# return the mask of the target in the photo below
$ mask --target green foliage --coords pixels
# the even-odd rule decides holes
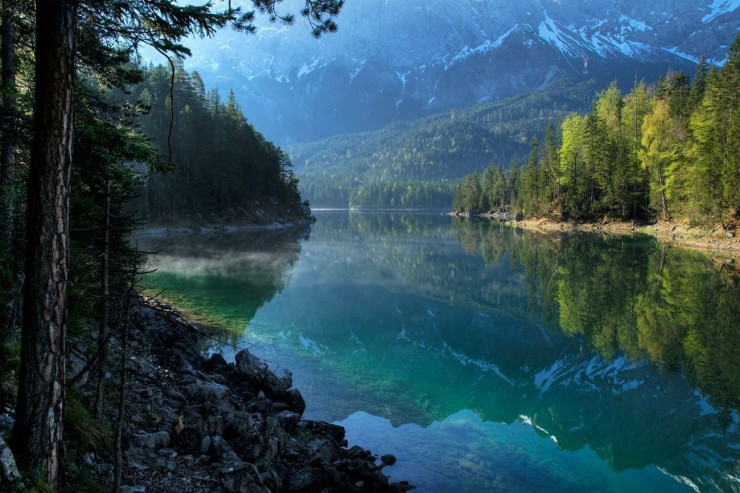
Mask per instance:
[[[443,204],[448,204],[453,195],[454,187],[452,183],[446,182],[375,182],[368,185],[362,185],[352,190],[349,199],[349,205],[353,207],[406,208],[436,208]]]
[[[586,118],[572,113],[562,123],[562,143],[559,151],[560,173],[560,185],[562,192],[562,202],[565,213],[576,218],[587,212],[590,204],[587,204],[589,188],[589,177],[586,172]]]
[[[148,106],[148,114],[141,119],[141,130],[152,138],[156,147],[173,166],[164,165],[159,168],[170,173],[156,173],[142,177],[139,200],[134,201],[133,206],[140,216],[152,220],[167,218],[190,218],[199,222],[207,221],[220,222],[240,220],[247,221],[249,211],[258,207],[273,206],[280,207],[285,215],[297,214],[302,201],[296,187],[298,182],[287,154],[268,141],[247,122],[232,92],[225,103],[221,102],[216,91],[206,92],[199,75],[186,73],[181,64],[176,64],[174,75],[175,86],[171,87],[172,72],[164,67],[147,67],[144,72],[144,81],[135,87],[130,98]]]
[[[473,174],[466,176],[456,190],[455,196],[455,200],[453,203],[453,210],[458,211],[467,211],[474,212],[478,211],[481,201],[481,186],[477,172]]]
[[[698,224],[721,224],[726,228],[734,228],[740,216],[740,73],[740,36],[736,36],[730,50],[727,61],[721,69],[711,68],[702,60],[697,68],[694,84],[684,74],[672,72],[662,78],[654,90],[640,82],[624,97],[614,83],[597,95],[588,116],[571,112],[559,126],[557,139],[553,124],[548,125],[543,142],[532,139],[529,160],[517,185],[509,185],[511,192],[499,206],[521,207],[527,216],[557,213],[569,218],[592,220],[601,216],[610,216],[625,220],[684,217]],[[490,205],[490,197],[498,194],[492,180],[484,180],[481,192],[483,209]],[[456,196],[452,201],[456,210],[466,201]],[[467,187],[458,187],[459,193],[467,193]]]
[[[74,453],[80,456],[87,452],[104,450],[110,447],[110,431],[106,425],[92,416],[84,403],[85,398],[81,392],[73,387],[68,387],[66,394],[65,405],[64,428],[65,438],[74,444]]]
[[[297,173],[301,179],[301,191],[317,207],[333,206],[346,207],[349,199],[353,205],[362,205],[353,200],[355,190],[361,187],[365,189],[391,182],[401,182],[406,184],[434,182],[450,192],[445,201],[437,201],[437,189],[431,189],[428,194],[419,196],[420,203],[409,203],[408,206],[423,206],[448,207],[452,196],[451,192],[463,177],[474,172],[480,173],[493,162],[508,163],[513,156],[526,155],[528,136],[539,131],[547,122],[559,119],[571,111],[582,109],[595,90],[593,81],[584,82],[560,81],[539,92],[487,103],[455,113],[454,118],[448,113],[434,115],[412,123],[402,122],[392,124],[376,132],[339,136],[315,143],[290,145],[286,148],[295,163]],[[402,201],[402,197],[394,195],[375,205],[397,208]]]
[[[650,204],[653,209],[660,211],[663,218],[668,218],[668,210],[666,202],[666,191],[667,175],[671,163],[676,160],[673,133],[676,123],[670,113],[670,108],[666,100],[658,99],[654,105],[653,111],[644,119],[640,154],[642,165],[649,175]]]
[[[583,336],[588,344],[607,359],[623,354],[633,361],[649,360],[663,369],[683,373],[725,417],[740,404],[740,333],[737,329],[740,306],[738,272],[724,265],[719,267],[704,255],[683,249],[661,248],[654,242],[643,237],[612,241],[590,235],[571,236],[567,241],[554,241],[551,236],[503,232],[487,222],[455,221],[457,239],[468,253],[482,256],[487,264],[498,265],[505,254],[523,268],[532,311],[541,310],[547,322],[555,322],[565,334]]]

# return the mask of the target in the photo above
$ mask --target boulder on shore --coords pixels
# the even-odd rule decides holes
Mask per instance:
[[[123,483],[130,491],[163,492],[303,492],[401,492],[412,488],[405,482],[391,483],[381,470],[391,462],[386,455],[382,460],[357,446],[348,450],[343,428],[329,423],[301,419],[306,406],[300,391],[292,387],[292,373],[245,350],[237,352],[234,363],[227,363],[220,354],[205,358],[198,348],[205,336],[170,308],[140,300],[132,308],[129,355],[129,379],[126,392],[130,418],[124,423],[124,456]],[[84,465],[104,486],[111,486],[112,459],[105,451],[99,451]],[[81,385],[81,392],[93,392],[92,384]]]
[[[14,457],[10,449],[2,438],[0,436],[0,486],[12,484],[21,479]]]

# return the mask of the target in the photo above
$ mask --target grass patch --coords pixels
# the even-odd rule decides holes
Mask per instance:
[[[70,448],[76,454],[83,454],[89,452],[96,452],[102,449],[106,449],[110,447],[110,431],[107,424],[95,419],[84,405],[84,396],[79,390],[72,388],[68,388],[65,403],[64,429],[66,438],[76,445]]]

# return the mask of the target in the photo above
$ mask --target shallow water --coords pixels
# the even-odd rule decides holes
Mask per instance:
[[[385,470],[395,479],[408,479],[422,491],[734,491],[740,489],[740,431],[737,411],[740,388],[740,289],[736,276],[699,255],[660,247],[648,238],[605,240],[591,236],[539,236],[491,224],[459,223],[445,216],[424,214],[357,213],[321,212],[310,233],[266,232],[147,240],[163,249],[147,282],[179,306],[204,316],[204,321],[237,329],[232,341],[293,370],[295,383],[307,400],[306,417],[337,422],[347,429],[347,439],[381,454],[394,453],[399,463]],[[234,347],[211,348],[233,358]]]

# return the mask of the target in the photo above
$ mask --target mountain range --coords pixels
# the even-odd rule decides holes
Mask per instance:
[[[268,138],[280,144],[313,141],[339,134],[379,129],[392,121],[411,120],[541,89],[561,78],[617,80],[625,87],[636,78],[652,81],[669,69],[690,73],[701,56],[721,65],[732,40],[740,28],[740,0],[565,0],[348,0],[338,18],[339,32],[314,39],[300,17],[294,26],[266,23],[250,36],[223,29],[212,38],[191,40],[192,57],[185,63],[188,70],[197,70],[207,85],[225,92],[232,88],[248,119]],[[287,0],[284,12],[297,12],[303,2]]]

